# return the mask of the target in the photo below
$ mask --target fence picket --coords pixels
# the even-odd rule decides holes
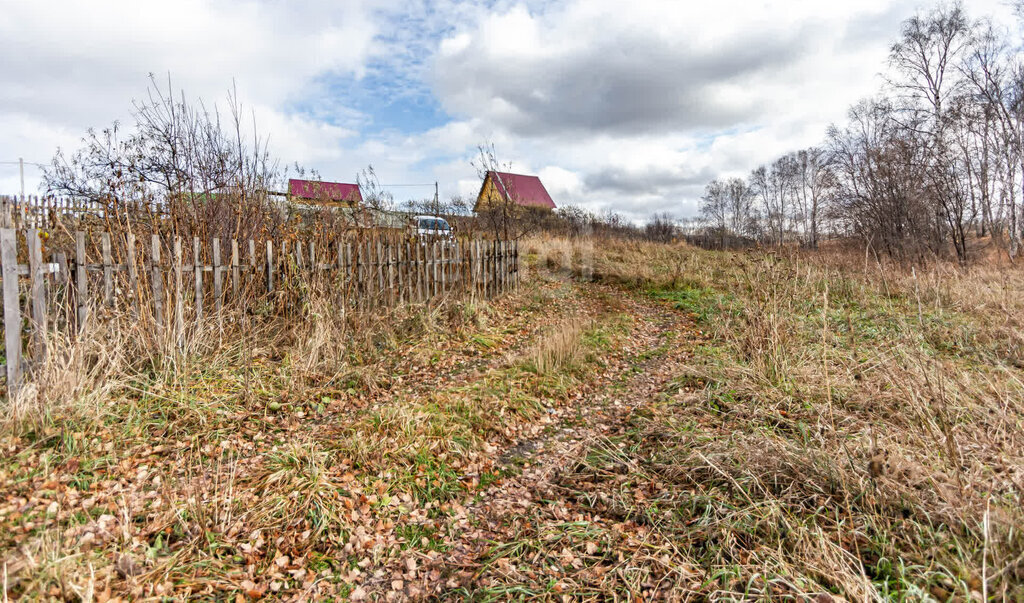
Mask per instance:
[[[127,246],[126,253],[127,270],[129,277],[130,302],[135,316],[137,316],[138,310],[138,300],[139,296],[138,277],[136,261],[136,237],[134,233],[128,233],[126,237]]]
[[[236,239],[232,239],[231,244],[231,273],[232,295],[233,300],[237,302],[239,295],[240,268],[239,263],[239,246]]]
[[[197,236],[193,238],[193,260],[194,282],[194,301],[196,320],[197,324],[202,320],[203,312],[203,266],[201,262],[201,245],[200,240]]]
[[[154,319],[159,333],[162,331],[164,315],[163,302],[163,280],[161,268],[161,243],[158,235],[154,234],[151,237],[150,264],[150,281],[152,292]]]
[[[75,259],[76,269],[76,286],[75,293],[76,297],[78,328],[80,332],[85,328],[88,317],[88,283],[85,232],[81,231],[76,231],[75,235],[76,245],[76,255]]]
[[[376,271],[377,277],[375,293],[374,295],[376,304],[381,304],[382,302],[385,286],[386,288],[384,277],[384,261],[382,241],[378,238],[375,245],[376,251]]]
[[[32,337],[34,357],[39,363],[45,361],[46,351],[47,316],[45,301],[45,275],[42,257],[42,242],[40,229],[31,229],[26,234],[29,251],[28,255],[31,280],[30,293],[32,308]]]
[[[174,242],[174,261],[175,283],[175,340],[180,346],[184,333],[184,293],[183,270],[183,251],[181,238],[176,236]]]
[[[113,306],[113,269],[111,255],[111,241],[109,232],[103,232],[101,235],[101,249],[103,268],[103,279],[104,303],[109,306]]]
[[[214,237],[211,242],[213,276],[214,298],[214,303],[215,311],[219,316],[222,310],[223,298],[223,276],[221,260],[220,237]]]
[[[273,274],[274,270],[273,261],[273,247],[272,242],[268,240],[266,243],[266,285],[268,294],[273,292]]]
[[[9,399],[16,395],[21,385],[21,367],[22,355],[20,298],[18,284],[18,272],[16,238],[16,230],[5,228],[0,231],[0,261],[2,265],[6,368]]]

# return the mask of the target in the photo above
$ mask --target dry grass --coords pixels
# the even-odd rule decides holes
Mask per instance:
[[[1024,316],[1024,272],[1015,267],[979,267],[966,272],[942,265],[902,270],[849,256],[705,252],[682,247],[608,242],[594,259],[595,272],[608,281],[635,287],[690,314],[708,337],[694,348],[695,358],[677,381],[671,400],[654,406],[625,440],[636,481],[668,484],[658,501],[632,499],[615,503],[633,516],[673,506],[688,510],[662,525],[688,560],[696,560],[723,596],[762,597],[823,593],[855,598],[1024,597],[1024,552],[1022,500],[1024,486],[1024,390],[1020,329]],[[566,478],[566,484],[600,481],[597,467]],[[543,257],[545,241],[535,241],[534,250]]]
[[[109,592],[133,598],[352,595],[364,587],[373,595],[425,596],[428,591],[485,600],[516,598],[601,600],[636,597],[758,599],[1021,599],[1024,580],[1024,355],[1024,273],[1014,267],[980,267],[967,272],[940,265],[903,271],[857,255],[700,252],[685,246],[537,239],[522,245],[536,271],[523,291],[491,306],[455,300],[383,314],[346,312],[314,288],[245,314],[232,309],[177,342],[158,340],[127,312],[95,327],[92,338],[56,343],[36,387],[25,391],[2,426],[0,523],[11,596],[101,599]],[[513,454],[557,435],[570,443],[541,475],[548,481],[527,508],[519,505],[531,484],[505,494],[504,480],[522,471]],[[632,396],[632,404],[597,408],[610,391]],[[664,366],[666,378],[654,391],[645,373]],[[597,279],[615,287],[573,283],[570,276]],[[662,311],[679,321],[651,327]],[[438,589],[411,591],[412,577]],[[407,571],[410,557],[431,571]],[[509,507],[486,508],[504,495]]]

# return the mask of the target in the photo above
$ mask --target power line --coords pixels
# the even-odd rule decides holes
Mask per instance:
[[[31,165],[42,168],[43,167],[48,167],[48,165],[46,164],[39,163],[27,161],[22,162],[16,161],[0,161],[0,164],[7,165],[17,165],[22,164]]]

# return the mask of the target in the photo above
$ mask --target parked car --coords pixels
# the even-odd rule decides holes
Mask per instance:
[[[434,216],[421,215],[412,217],[412,228],[417,236],[423,238],[439,238],[447,240],[454,240],[454,232],[452,228],[446,220],[442,218]]]

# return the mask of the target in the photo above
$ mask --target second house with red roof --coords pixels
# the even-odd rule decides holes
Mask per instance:
[[[494,171],[488,171],[485,176],[474,209],[475,213],[503,203],[509,203],[523,207],[549,211],[555,209],[556,205],[540,180],[537,176],[525,175]]]

